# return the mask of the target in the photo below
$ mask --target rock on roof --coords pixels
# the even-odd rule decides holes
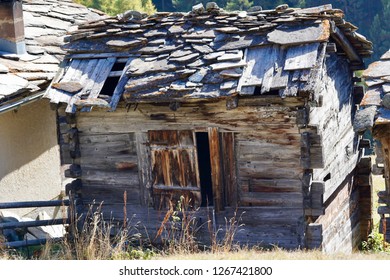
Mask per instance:
[[[360,105],[361,109],[358,113],[355,122],[355,130],[363,132],[368,128],[378,125],[385,125],[390,124],[390,49],[381,57],[379,61],[372,63],[363,73],[363,77],[368,88]]]
[[[28,96],[46,89],[57,72],[59,68],[60,63],[63,59],[65,51],[60,48],[64,44],[63,39],[67,33],[77,29],[77,25],[87,21],[95,20],[101,17],[102,13],[91,10],[81,5],[73,3],[71,0],[23,0],[23,11],[25,30],[25,38],[27,54],[23,55],[16,55],[0,53],[0,104]]]
[[[345,21],[343,12],[328,5],[304,9],[294,9],[284,5],[272,10],[260,10],[229,12],[222,10],[214,3],[208,3],[205,9],[202,4],[195,5],[190,13],[162,12],[149,16],[133,11],[129,11],[121,15],[83,24],[67,38],[68,43],[63,47],[68,52],[66,69],[46,95],[54,103],[68,103],[67,112],[75,112],[76,106],[99,105],[115,109],[120,98],[124,98],[127,102],[178,102],[199,99],[227,98],[238,95],[263,94],[276,91],[281,97],[296,96],[298,92],[313,93],[326,52],[337,52],[348,57],[352,66],[363,69],[362,57],[370,56],[373,44],[356,32],[357,27]],[[114,91],[110,93],[101,92],[106,79],[116,75],[120,78]],[[118,63],[123,65],[118,72]]]

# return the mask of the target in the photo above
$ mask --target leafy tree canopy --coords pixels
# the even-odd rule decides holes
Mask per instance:
[[[88,7],[94,8],[102,11],[110,15],[114,15],[122,13],[128,10],[135,10],[145,12],[151,14],[157,11],[152,1],[153,0],[75,0],[75,2],[82,4]]]

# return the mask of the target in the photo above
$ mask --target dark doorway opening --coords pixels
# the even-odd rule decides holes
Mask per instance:
[[[211,172],[210,153],[208,133],[206,132],[196,132],[196,140],[198,161],[199,177],[200,177],[201,193],[202,202],[201,205],[202,207],[209,206],[213,206],[213,200],[212,181]]]

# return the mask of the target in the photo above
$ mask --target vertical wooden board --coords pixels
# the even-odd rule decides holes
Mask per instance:
[[[214,205],[217,212],[221,211],[224,207],[223,202],[223,189],[222,176],[221,161],[220,142],[218,128],[214,127],[210,127],[208,130],[209,141],[210,153],[212,184],[214,199]]]
[[[98,59],[93,59],[89,60],[84,60],[87,61],[87,65],[86,66],[83,70],[81,77],[79,81],[84,87],[87,82],[89,77],[89,71],[90,69],[94,69],[97,65],[99,61]]]
[[[102,64],[99,68],[99,63],[95,70],[96,73],[97,71],[97,75],[95,76],[94,83],[93,83],[91,88],[89,89],[90,91],[88,98],[91,99],[97,98],[100,92],[103,87],[106,80],[116,60],[115,56],[110,58],[102,59]],[[81,110],[84,112],[89,112],[91,109],[91,107],[85,107]]]
[[[139,168],[138,170],[139,174],[141,201],[141,205],[148,205],[151,201],[150,194],[152,183],[151,168],[150,147],[148,144],[148,133],[138,132],[135,135],[136,144],[137,148],[138,164]]]
[[[237,206],[237,201],[238,197],[237,192],[237,181],[235,151],[234,133],[221,133],[221,137],[222,155],[223,159],[222,164],[223,164],[224,184],[226,192],[225,201],[226,205],[234,207]]]
[[[60,81],[61,82],[67,82],[71,81],[71,80],[78,68],[82,60],[80,59],[73,59],[70,63],[67,69],[65,69],[65,73]]]
[[[274,73],[274,65],[277,60],[279,55],[278,46],[262,46],[264,47],[259,47],[247,49],[245,53],[245,58],[247,65],[244,69],[243,74],[240,79],[238,88],[240,89],[244,86],[259,86],[263,84],[263,80],[265,75],[267,75],[267,88],[273,83],[269,81],[271,77]]]
[[[180,166],[182,185],[184,187],[186,186],[199,187],[198,181],[197,178],[197,170],[196,172],[197,162],[195,156],[195,150],[193,149],[184,149],[180,150],[180,158],[179,163],[180,161]]]
[[[286,52],[284,48],[279,47],[279,53],[277,56],[277,60],[275,66],[275,72],[272,79],[272,83],[270,85],[270,90],[278,89],[282,89],[286,87],[288,83],[289,76],[289,72],[284,70],[283,69],[285,60]]]
[[[273,86],[273,82],[276,70],[276,67],[278,67],[278,60],[280,64],[280,57],[279,57],[282,53],[278,50],[281,48],[277,45],[274,45],[268,49],[267,55],[267,59],[264,60],[261,65],[263,69],[259,70],[264,72],[263,76],[263,80],[261,90],[261,94],[263,94],[270,91],[270,90]]]
[[[284,70],[289,70],[310,69],[316,65],[317,56],[319,45],[319,43],[312,43],[314,44],[309,44],[290,47],[287,51],[284,68]]]
[[[105,67],[106,61],[106,59],[98,59],[98,60],[95,67],[94,68],[86,69],[86,72],[83,74],[86,74],[88,78],[86,80],[83,88],[79,94],[73,96],[67,106],[66,111],[68,113],[75,113],[76,111],[76,106],[74,106],[74,103],[82,97],[80,96],[87,95],[88,95],[89,98],[96,81],[98,81],[98,77],[100,74],[102,68]],[[67,73],[64,75],[66,76],[71,75]],[[110,68],[109,72],[112,69]]]

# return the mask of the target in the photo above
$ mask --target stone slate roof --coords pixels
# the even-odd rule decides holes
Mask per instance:
[[[16,55],[0,53],[0,105],[7,103],[13,102],[22,98],[33,95],[46,89],[50,82],[56,74],[59,68],[59,64],[63,59],[65,52],[61,47],[64,44],[63,39],[67,33],[77,29],[77,25],[87,21],[95,20],[101,17],[102,13],[88,9],[81,5],[73,3],[71,0],[23,0],[23,11],[25,30],[25,38],[27,54],[23,55]]]
[[[121,98],[130,103],[147,102],[180,102],[203,99],[217,99],[234,97],[239,95],[278,94],[282,97],[313,94],[327,52],[335,52],[348,57],[351,66],[358,69],[364,69],[362,58],[370,55],[372,51],[372,43],[356,32],[357,27],[345,21],[343,12],[328,5],[304,9],[294,9],[282,4],[274,10],[260,10],[228,12],[217,7],[215,3],[208,3],[205,9],[202,4],[194,6],[190,13],[175,13],[162,12],[149,16],[132,11],[113,17],[83,24],[67,38],[68,43],[63,48],[68,52],[67,63],[62,74],[45,95],[53,103],[68,103],[67,112],[75,112],[78,107],[84,107],[87,112],[92,105],[109,107],[114,111]],[[104,84],[106,80],[116,76],[119,80],[111,92],[105,90]]]
[[[355,130],[362,132],[375,126],[390,124],[390,50],[383,54],[379,61],[372,63],[363,73],[363,77],[367,86],[367,90],[360,105],[361,108],[356,117],[354,125]]]

